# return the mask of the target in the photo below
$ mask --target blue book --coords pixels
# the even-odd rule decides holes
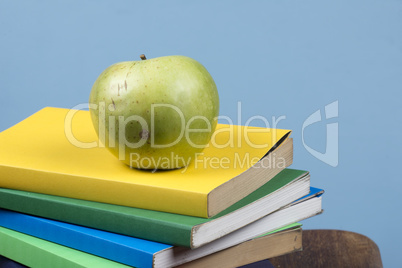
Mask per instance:
[[[321,213],[321,198],[322,190],[313,187],[310,194],[286,207],[221,238],[197,249],[192,249],[155,242],[86,227],[38,217],[3,209],[0,209],[0,226],[75,249],[108,259],[117,262],[131,266],[138,267],[171,267],[194,260],[254,238],[255,237],[315,215]]]
[[[324,190],[319,188],[311,187],[310,186],[310,190],[309,194],[306,195],[294,201],[291,205],[294,204],[298,203],[310,198],[317,196],[321,196],[324,192]]]

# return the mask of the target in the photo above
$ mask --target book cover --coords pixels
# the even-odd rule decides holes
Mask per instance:
[[[286,130],[227,125],[218,125],[209,146],[186,168],[160,172],[154,172],[132,169],[122,163],[104,148],[99,142],[91,121],[89,112],[57,108],[44,108],[16,125],[0,133],[0,143],[2,152],[0,156],[0,187],[68,197],[127,206],[207,218],[215,215],[260,187],[292,163],[292,139],[288,138],[290,131]]]
[[[113,232],[173,245],[196,248],[234,231],[284,206],[309,193],[310,189],[310,177],[307,171],[291,169],[285,169],[264,185],[249,195],[212,218],[207,219],[203,218],[142,209],[128,207],[90,201],[69,198],[8,189],[0,188],[0,207],[11,210],[57,220]]]
[[[138,267],[173,267],[211,254],[234,246],[263,234],[315,215],[321,212],[321,197],[311,197],[303,201],[277,211],[238,230],[206,245],[196,249],[165,245],[158,243],[85,227],[42,218],[7,210],[0,210],[0,226],[56,243],[118,262],[128,265]]]

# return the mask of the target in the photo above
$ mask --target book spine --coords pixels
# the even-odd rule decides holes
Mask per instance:
[[[131,208],[99,203],[52,196],[44,195],[9,189],[0,189],[0,207],[11,210],[60,221],[103,230],[125,235],[159,242],[171,245],[190,247],[191,233],[192,226],[187,224],[176,224],[169,222],[160,221],[156,218],[143,217],[128,213]]]

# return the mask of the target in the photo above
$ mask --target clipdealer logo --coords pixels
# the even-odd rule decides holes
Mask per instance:
[[[338,122],[326,124],[326,149],[324,153],[322,153],[312,148],[306,144],[304,132],[306,128],[312,125],[320,122],[324,120],[322,116],[321,110],[319,109],[310,115],[304,122],[302,128],[302,142],[305,149],[312,155],[319,160],[333,167],[337,167],[339,160],[339,135]],[[338,105],[338,101],[335,101],[325,106],[324,111],[325,117],[325,121],[333,118],[338,118],[338,112],[339,110]]]
[[[304,148],[313,156],[317,159],[333,167],[337,167],[339,162],[339,135],[338,122],[333,122],[333,118],[338,118],[339,111],[338,104],[338,100],[324,106],[323,112],[319,109],[309,115],[302,125],[301,138]],[[233,137],[224,144],[219,144],[213,138],[211,143],[205,147],[211,145],[217,148],[234,147],[234,144],[241,145],[240,136],[244,135],[246,143],[254,148],[262,148],[268,144],[255,144],[248,139],[248,132],[255,132],[256,130],[246,128],[254,121],[259,121],[263,123],[263,128],[270,129],[281,128],[278,124],[287,118],[283,115],[278,117],[272,116],[271,122],[265,117],[261,115],[255,115],[247,119],[245,123],[242,122],[242,106],[240,101],[237,105],[237,120],[233,120],[229,117],[224,115],[219,115],[217,119],[219,122],[223,121],[229,126],[238,125],[242,125],[246,126],[245,133],[237,135],[238,139],[237,144],[231,132],[228,136]],[[78,147],[87,149],[97,147],[105,147],[100,140],[87,142],[81,141],[74,136],[72,129],[72,121],[74,116],[77,111],[87,109],[90,104],[86,103],[82,103],[73,107],[67,115],[65,119],[65,134],[70,143]],[[324,153],[320,152],[307,144],[305,130],[309,127],[320,122],[332,119],[326,126],[326,148]],[[234,163],[229,164],[230,159],[222,158],[224,159],[207,158],[203,157],[203,153],[200,153],[193,163],[199,166],[206,166],[204,165],[218,166],[224,168],[238,164],[240,166],[250,162],[256,162],[260,159],[254,161],[251,159],[242,159],[234,158]],[[145,166],[156,160],[143,159],[136,153],[130,156],[130,160],[135,161],[141,161],[141,166]],[[182,159],[175,155],[170,156],[165,159],[158,159],[158,161],[164,161],[168,163],[172,161],[180,161],[184,163],[189,163],[192,159]],[[119,117],[118,120],[122,122],[121,126],[124,131],[128,119]],[[121,144],[128,145],[124,142],[125,135],[119,135],[119,139],[123,141]],[[183,125],[183,130],[185,133],[189,123]],[[105,130],[99,130],[100,136],[105,135]],[[229,127],[222,130],[233,132],[232,128]],[[181,132],[181,136],[188,138],[186,134]],[[183,113],[179,111],[177,113],[183,117]],[[109,137],[113,142],[115,137]],[[176,139],[176,142],[180,139]]]

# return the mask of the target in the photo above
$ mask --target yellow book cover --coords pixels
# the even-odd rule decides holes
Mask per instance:
[[[49,107],[41,110],[14,126],[0,133],[0,187],[121,205],[207,218],[215,215],[260,187],[281,171],[292,163],[293,154],[292,139],[288,138],[290,131],[286,130],[218,124],[210,143],[198,157],[185,168],[166,171],[150,171],[133,169],[119,161],[99,142],[88,111],[82,111]]]

